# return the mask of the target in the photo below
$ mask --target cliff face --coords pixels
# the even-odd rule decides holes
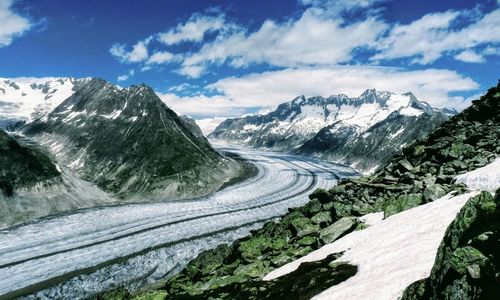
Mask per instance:
[[[12,196],[17,189],[30,188],[38,184],[44,183],[49,184],[49,182],[56,183],[60,178],[60,173],[56,167],[46,155],[40,151],[36,149],[20,145],[15,139],[4,131],[0,129],[0,188],[5,196]]]

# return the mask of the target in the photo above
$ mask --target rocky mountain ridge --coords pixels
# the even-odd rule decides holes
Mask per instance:
[[[23,132],[48,147],[57,159],[79,174],[84,179],[94,183],[106,191],[126,198],[135,195],[145,196],[148,192],[173,197],[200,196],[216,189],[221,180],[237,172],[238,166],[215,151],[205,139],[200,137],[193,126],[189,126],[162,102],[151,88],[143,85],[120,89],[103,80],[93,79],[84,85],[46,116],[36,120],[25,127]]]
[[[18,122],[29,122],[48,114],[63,101],[70,96],[82,85],[89,81],[91,78],[55,78],[49,77],[47,78],[0,78],[0,128],[5,128]]]
[[[340,163],[348,164],[361,171],[373,170],[384,164],[405,145],[426,135],[456,112],[449,110],[436,109],[424,102],[420,101],[411,93],[400,95],[384,91],[369,89],[358,97],[352,98],[343,94],[327,97],[308,97],[300,96],[289,102],[279,105],[275,111],[265,115],[259,115],[227,120],[223,122],[210,134],[210,138],[227,142],[294,152],[318,157]]]
[[[434,201],[451,192],[461,194],[466,190],[466,186],[453,182],[457,176],[493,163],[500,154],[500,82],[462,113],[447,121],[425,138],[405,147],[399,156],[394,157],[386,166],[373,175],[355,179],[346,179],[330,190],[319,190],[310,196],[311,201],[303,207],[292,209],[277,222],[268,222],[260,229],[230,245],[223,245],[202,253],[179,274],[169,278],[162,288],[137,296],[175,299],[269,299],[308,299],[322,289],[325,282],[336,284],[354,275],[357,271],[344,264],[334,263],[335,257],[328,257],[314,264],[303,265],[299,272],[294,272],[280,279],[269,281],[260,280],[272,270],[344,236],[355,230],[363,230],[368,225],[361,217],[373,212],[382,211],[386,217],[417,206]],[[467,296],[477,299],[485,298],[499,286],[498,253],[496,246],[497,226],[495,217],[498,212],[498,191],[495,199],[489,194],[483,193],[469,201],[450,226],[437,256],[435,266],[429,281],[416,283],[408,288],[403,299],[420,299]],[[134,298],[123,289],[101,296],[105,299],[128,299]]]

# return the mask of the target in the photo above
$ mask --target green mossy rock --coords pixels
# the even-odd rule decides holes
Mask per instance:
[[[242,275],[247,276],[253,278],[261,278],[272,270],[269,267],[268,263],[266,263],[261,260],[257,260],[251,264],[241,265],[234,271],[234,275]]]
[[[423,196],[419,194],[408,194],[404,195],[401,195],[388,201],[384,207],[384,217],[386,218],[390,216],[398,213],[405,210],[415,207],[419,205],[423,202]]]
[[[238,250],[243,258],[249,261],[251,261],[259,257],[262,253],[264,251],[268,248],[271,243],[271,239],[269,237],[262,235],[258,235],[250,238],[249,240],[241,241],[239,245]]]
[[[446,190],[443,188],[438,184],[434,184],[427,186],[424,190],[423,195],[425,202],[429,202],[434,201],[446,195]]]
[[[322,210],[322,205],[319,200],[315,199],[313,199],[309,201],[309,202],[299,209],[305,216],[309,218],[311,217]]]
[[[331,194],[327,191],[323,189],[318,189],[313,192],[313,193],[309,195],[309,197],[311,200],[316,199],[320,202],[322,203],[326,203],[331,201]]]
[[[224,260],[229,254],[231,250],[229,246],[224,244],[225,245],[220,245],[214,249],[209,250],[201,253],[196,259],[191,261],[186,267],[186,271],[189,276],[194,279],[199,275],[203,276],[208,274],[212,272],[218,268],[223,264]]]
[[[473,279],[479,279],[481,274],[480,270],[486,266],[489,262],[487,257],[478,250],[470,246],[459,248],[454,251],[450,259],[450,266],[456,271],[460,274],[464,275],[468,272]]]
[[[305,217],[300,217],[302,218],[297,218],[291,221],[291,228],[294,235],[298,237],[302,237],[307,235],[316,234],[320,229],[319,225],[313,224],[310,219]]]
[[[336,222],[320,231],[320,238],[323,243],[327,244],[333,242],[341,236],[351,231],[356,227],[358,223],[358,219],[354,217],[345,217],[336,221]]]
[[[311,246],[317,244],[317,239],[313,237],[309,236],[307,236],[297,241],[300,246]]]
[[[323,211],[314,215],[311,219],[311,221],[315,224],[327,224],[332,222],[332,217],[330,212]]]
[[[167,299],[168,295],[167,291],[157,290],[155,291],[150,291],[143,294],[137,296],[132,299],[134,300],[162,300]]]

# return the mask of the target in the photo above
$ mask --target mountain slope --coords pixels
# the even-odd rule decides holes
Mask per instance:
[[[423,138],[440,124],[447,120],[449,116],[439,113],[402,114],[401,111],[395,111],[386,118],[370,127],[361,134],[354,127],[344,127],[337,123],[326,127],[319,131],[314,137],[303,144],[296,152],[321,158],[353,166],[356,169],[365,171],[375,169],[389,162],[393,155],[406,145],[410,144],[419,139]]]
[[[145,86],[133,86],[127,89],[120,89],[102,80],[93,79],[86,83],[45,117],[36,120],[24,128],[24,133],[32,137],[50,150],[61,165],[66,165],[84,179],[94,183],[105,191],[115,194],[123,198],[151,196],[166,197],[182,197],[202,195],[215,190],[228,178],[238,172],[239,167],[235,162],[225,158],[215,151],[205,139],[201,137],[162,102],[150,88]]]
[[[410,93],[399,95],[393,93],[376,91],[372,89],[364,92],[360,97],[352,98],[342,94],[326,98],[320,97],[305,98],[304,96],[298,97],[292,101],[279,105],[276,110],[266,115],[252,116],[224,121],[211,133],[210,138],[257,147],[266,147],[315,156],[352,165],[359,170],[365,171],[376,167],[386,162],[404,145],[426,135],[434,128],[449,118],[448,111],[438,110],[417,99]]]
[[[23,137],[19,136],[13,137],[0,130],[0,190],[0,229],[59,212],[105,204],[115,202],[110,196],[91,184],[78,178],[65,167],[60,167],[54,163],[47,153],[37,145]]]
[[[0,78],[0,128],[4,128],[20,121],[29,122],[47,114],[51,111],[63,101],[70,96],[83,84],[91,80],[87,78],[78,79],[72,78],[18,78],[12,79],[4,78]]]
[[[373,211],[382,217],[387,217],[423,204],[434,206],[432,202],[452,192],[459,194],[464,192],[466,186],[454,182],[456,176],[492,164],[500,154],[500,81],[498,86],[489,90],[480,100],[474,101],[472,106],[444,123],[427,137],[404,148],[401,155],[393,158],[390,163],[373,175],[360,178],[344,180],[328,191],[318,190],[310,196],[311,201],[303,207],[293,209],[279,221],[266,223],[262,228],[228,246],[224,246],[202,253],[179,274],[168,279],[162,288],[170,299],[204,299],[215,295],[222,299],[262,299],[271,294],[268,290],[279,291],[286,288],[288,292],[282,299],[302,299],[302,295],[323,285],[325,281],[340,282],[345,279],[340,263],[332,261],[332,256],[318,262],[316,269],[311,270],[311,264],[301,266],[307,269],[307,274],[294,273],[282,280],[260,281],[270,271],[350,234],[356,230],[362,230],[372,223]],[[481,223],[482,218],[473,226],[479,226],[472,236],[488,230],[497,223]],[[455,295],[466,295],[471,286],[454,284]],[[490,248],[486,253],[491,261],[498,262],[498,248]],[[464,224],[473,219],[469,213],[457,215]],[[490,198],[482,209],[492,212],[494,207]],[[308,275],[316,271],[321,273],[321,280],[315,280]],[[303,283],[297,287],[288,288],[291,281]],[[480,255],[463,255],[458,258],[483,257]],[[416,239],[406,240],[418,246],[420,240]],[[415,234],[419,235],[418,226],[411,228]],[[465,235],[459,239],[467,242],[469,235]],[[480,188],[483,182],[476,179],[476,185]],[[379,295],[377,290],[371,290],[374,297]],[[126,294],[113,299],[127,298]],[[467,266],[467,259],[459,265]],[[443,210],[447,205],[438,204]],[[441,294],[432,294],[439,299]],[[432,286],[438,286],[439,282],[434,282]],[[428,299],[424,297],[407,299]],[[474,284],[482,284],[477,279]],[[387,242],[382,238],[379,243]],[[372,257],[375,261],[381,257]],[[440,270],[441,263],[435,269]],[[490,179],[497,184],[498,180]],[[492,282],[488,279],[484,284]]]
[[[0,188],[5,196],[12,196],[17,189],[33,187],[37,184],[50,181],[57,182],[60,176],[60,173],[48,157],[40,151],[20,145],[14,138],[10,136],[4,131],[0,129]]]
[[[458,127],[469,127],[475,130],[468,137],[469,144],[481,149],[486,148],[486,153],[493,157],[497,157],[495,166],[479,169],[469,176],[464,176],[463,180],[490,190],[497,188],[495,197],[487,193],[469,201],[462,209],[448,229],[440,245],[432,271],[428,278],[414,283],[407,288],[402,298],[406,300],[427,299],[495,299],[500,291],[500,255],[498,250],[500,246],[500,182],[498,176],[498,170],[500,151],[500,80],[497,87],[492,88],[479,100],[473,101],[473,105],[464,111],[454,119]],[[475,161],[479,166],[484,158],[484,151],[477,151]],[[450,137],[461,132],[450,132]],[[448,155],[457,153],[457,150],[447,153]],[[461,131],[462,135],[467,132]]]

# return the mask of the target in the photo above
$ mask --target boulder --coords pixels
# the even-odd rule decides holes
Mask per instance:
[[[212,249],[203,252],[195,259],[188,263],[186,267],[186,272],[190,278],[195,278],[198,274],[205,275],[211,273],[223,264],[225,258],[229,255],[230,251],[230,247],[224,244]]]
[[[454,251],[450,259],[450,265],[454,270],[463,275],[467,273],[473,278],[477,279],[481,278],[481,270],[487,267],[489,263],[489,259],[482,253],[478,250],[473,247],[469,246],[465,246],[457,249]]]
[[[270,238],[266,236],[262,235],[257,235],[247,239],[249,240],[240,241],[239,245],[238,250],[241,254],[241,255],[245,260],[250,261],[254,260],[263,254],[261,253],[266,250],[272,242]]]
[[[317,243],[317,239],[311,236],[306,236],[296,242],[301,246],[312,246]]]
[[[443,189],[441,185],[437,184],[433,184],[428,186],[424,189],[423,195],[425,202],[429,202],[434,201],[446,195],[446,191]]]
[[[384,207],[384,217],[386,218],[392,215],[420,205],[423,201],[423,196],[419,194],[404,194],[396,198],[394,197],[388,200]]]
[[[414,168],[414,167],[407,159],[403,159],[398,162],[397,167],[398,169],[404,172],[411,172]]]
[[[300,208],[300,211],[307,217],[311,217],[322,210],[322,205],[318,199],[314,198],[311,200],[306,204]]]
[[[320,238],[322,242],[326,244],[334,241],[343,235],[355,229],[358,223],[358,219],[355,217],[343,217],[331,225],[325,228],[320,231]]]
[[[293,232],[295,236],[301,237],[317,233],[320,229],[319,225],[313,224],[309,218],[304,217],[300,217],[292,220],[290,224],[291,226],[292,232]]]
[[[331,200],[331,196],[329,192],[323,189],[316,189],[313,193],[309,195],[309,197],[311,200],[316,199],[320,201],[322,203],[326,203],[330,201]]]
[[[321,211],[313,216],[311,219],[311,221],[315,224],[328,224],[332,222],[332,217],[330,212],[325,211]]]
[[[271,262],[274,266],[279,267],[294,260],[293,256],[289,254],[286,252],[282,252],[277,256],[271,259]]]
[[[346,186],[341,184],[342,185],[338,185],[330,189],[329,192],[334,195],[337,194],[341,194],[345,192],[346,190]]]
[[[236,275],[242,275],[247,276],[253,278],[258,278],[262,277],[267,274],[271,270],[268,265],[265,264],[267,263],[261,260],[258,260],[250,264],[241,265],[235,270],[233,274]]]

